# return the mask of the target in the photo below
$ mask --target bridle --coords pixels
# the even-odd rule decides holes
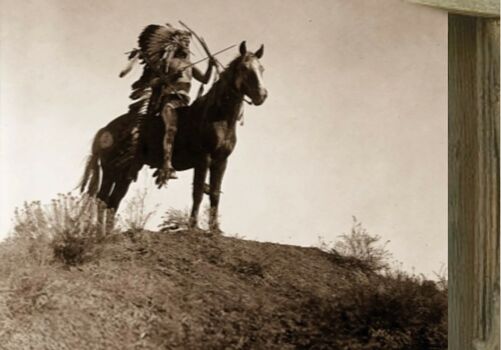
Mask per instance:
[[[227,100],[231,98],[232,97],[240,97],[241,95],[242,100],[249,105],[254,105],[254,104],[251,100],[247,99],[247,96],[235,86],[235,82],[234,82],[230,84],[227,82],[229,89],[229,93],[231,94],[226,94],[225,98],[223,99]]]

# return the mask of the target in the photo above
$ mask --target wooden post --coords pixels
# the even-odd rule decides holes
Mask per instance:
[[[499,113],[499,20],[450,14],[449,19],[449,349],[471,349],[475,340],[486,341],[496,333],[498,346],[485,349],[499,350],[499,325],[492,324],[499,309],[494,300],[495,294],[499,294]]]
[[[499,151],[499,49],[499,0],[410,0],[416,3],[432,6],[449,11],[448,57],[449,157],[449,267],[449,336],[448,347],[452,350],[500,350],[499,343],[499,263],[500,239],[499,235],[500,183],[499,168],[500,164]]]

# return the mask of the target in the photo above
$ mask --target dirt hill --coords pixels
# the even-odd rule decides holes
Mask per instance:
[[[0,349],[309,349],[445,349],[447,295],[432,282],[421,281],[401,275],[384,276],[373,273],[355,260],[324,252],[318,249],[249,241],[201,232],[184,231],[175,233],[144,232],[128,235],[120,234],[91,249],[82,263],[72,266],[55,261],[36,261],[37,246],[32,244],[24,255],[18,241],[0,243]]]

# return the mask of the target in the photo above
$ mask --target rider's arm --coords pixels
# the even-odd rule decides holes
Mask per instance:
[[[204,84],[207,84],[210,78],[212,71],[212,66],[215,64],[211,61],[213,60],[209,60],[209,65],[204,75],[198,68],[194,67],[193,68],[193,77],[198,81]]]

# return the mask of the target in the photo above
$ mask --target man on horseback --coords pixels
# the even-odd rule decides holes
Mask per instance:
[[[177,55],[174,50],[168,62],[172,62],[172,70],[176,69],[177,74],[170,80],[171,64],[167,65],[165,45],[159,45],[163,50],[147,50],[148,46],[143,46],[140,39],[141,50],[137,49],[131,58],[142,56],[145,64],[143,75],[134,85],[133,98],[140,100],[131,105],[129,112],[117,117],[96,133],[80,185],[80,190],[98,198],[109,208],[116,212],[130,185],[144,165],[156,168],[163,167],[163,127],[158,131],[159,119],[150,117],[143,121],[140,152],[135,152],[135,158],[128,157],[128,150],[131,145],[131,130],[137,126],[138,116],[149,117],[145,110],[163,114],[168,122],[174,107],[187,103],[189,84],[185,85],[191,79],[182,79],[185,66],[178,67],[187,57],[180,54],[179,61],[170,59]],[[264,49],[263,45],[255,52],[247,51],[245,40],[239,47],[240,54],[231,61],[205,96],[185,108],[176,111],[190,122],[181,124],[176,136],[179,140],[175,163],[179,171],[193,169],[192,207],[190,217],[190,226],[196,227],[198,215],[204,192],[208,193],[210,201],[209,228],[215,232],[219,231],[218,212],[222,182],[228,160],[236,144],[237,123],[246,97],[256,106],[263,104],[268,94],[263,82],[264,69],[260,62]],[[207,191],[205,181],[209,174],[209,187]],[[221,50],[212,55],[205,49],[209,57],[226,50]],[[150,40],[157,40],[163,36],[156,35]],[[186,52],[187,45],[183,45],[181,51]],[[156,26],[151,30],[155,32],[160,26]],[[192,70],[191,75],[199,74]],[[200,142],[208,139],[212,142]],[[156,102],[160,101],[158,109]]]
[[[160,114],[165,124],[165,132],[163,145],[164,151],[164,159],[163,166],[155,172],[156,184],[160,187],[166,184],[169,179],[176,179],[175,171],[172,165],[172,148],[177,129],[177,108],[188,105],[190,100],[191,81],[193,77],[204,85],[209,81],[215,61],[210,57],[207,70],[204,74],[190,62],[190,53],[191,32],[177,29],[168,24],[164,26],[154,25],[147,26],[139,36],[139,48],[132,51],[129,57],[132,60],[142,59],[144,66],[143,75],[132,85],[133,91],[130,98],[139,101],[132,104],[129,109],[140,109],[145,106],[147,118]],[[141,117],[138,122],[132,136],[136,143],[141,129]],[[121,78],[130,71],[131,65],[120,73]]]

